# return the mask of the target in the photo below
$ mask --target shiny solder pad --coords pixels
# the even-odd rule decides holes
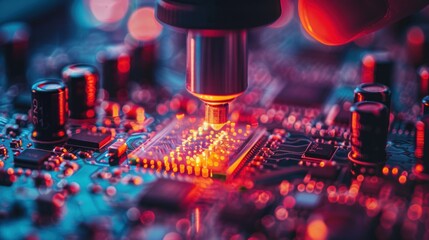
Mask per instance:
[[[265,129],[243,124],[238,124],[230,122],[226,123],[220,130],[215,130],[202,120],[195,118],[178,118],[167,126],[152,138],[137,148],[131,153],[128,156],[130,163],[145,168],[152,169],[156,171],[176,173],[205,177],[216,177],[225,178],[234,174],[240,169],[253,153],[254,148],[260,145],[266,135]]]

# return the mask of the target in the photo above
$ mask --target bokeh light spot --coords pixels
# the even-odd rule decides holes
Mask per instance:
[[[161,34],[163,27],[155,18],[155,12],[153,8],[149,7],[145,7],[137,10],[132,14],[128,22],[128,30],[130,34],[134,39],[142,41],[148,41],[152,40],[156,38]]]

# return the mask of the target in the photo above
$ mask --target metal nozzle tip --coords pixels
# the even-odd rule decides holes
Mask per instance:
[[[228,103],[224,104],[214,105],[209,104],[205,104],[205,120],[208,124],[216,126],[213,128],[218,128],[220,129],[228,120]]]

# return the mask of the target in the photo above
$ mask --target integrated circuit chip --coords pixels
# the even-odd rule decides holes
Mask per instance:
[[[131,164],[160,171],[171,172],[190,175],[206,177],[212,177],[224,179],[233,175],[241,168],[243,164],[248,158],[249,154],[254,154],[253,147],[259,143],[259,140],[264,138],[266,131],[264,128],[256,128],[249,125],[238,124],[229,122],[220,130],[214,130],[200,119],[192,118],[182,118],[172,122],[162,129],[156,136],[145,142],[128,155]]]
[[[139,200],[139,205],[149,207],[156,207],[171,210],[179,210],[189,204],[194,191],[196,187],[193,183],[175,181],[167,179],[159,179],[153,183],[144,191]]]
[[[335,146],[328,144],[313,142],[307,147],[307,148],[303,155],[303,158],[321,160],[330,160],[335,152],[337,148]]]
[[[20,154],[14,157],[14,163],[16,167],[22,167],[34,169],[40,169],[43,165],[46,160],[48,160],[51,155],[51,152],[43,150],[37,149],[26,149]]]
[[[98,149],[102,148],[104,146],[109,143],[112,139],[111,133],[109,132],[104,133],[92,132],[82,132],[74,134],[68,141],[68,144],[71,145],[85,148]]]

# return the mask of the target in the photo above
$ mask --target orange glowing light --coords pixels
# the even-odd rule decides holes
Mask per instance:
[[[120,110],[119,104],[113,104],[112,109],[112,116],[115,117],[119,116],[119,108]]]
[[[418,164],[415,166],[415,170],[418,174],[419,173],[423,172],[424,168],[422,164]]]
[[[134,39],[142,41],[149,41],[157,38],[161,34],[163,27],[157,20],[155,17],[155,12],[153,8],[149,7],[144,7],[135,11],[131,16],[128,22],[128,30],[130,34]]]
[[[109,24],[117,22],[121,20],[126,14],[128,10],[129,4],[129,0],[89,0],[89,7],[94,17],[100,22]]]
[[[319,219],[317,219],[310,222],[307,227],[307,235],[308,239],[316,240],[320,240],[327,239],[328,235],[328,228],[323,220]]]
[[[382,172],[385,176],[386,175],[389,173],[389,168],[387,167],[383,167]]]
[[[392,169],[392,173],[393,175],[397,175],[399,171],[398,168],[397,169],[396,167]]]
[[[407,180],[407,177],[404,175],[401,175],[398,180],[400,182],[398,183],[405,184]]]
[[[374,209],[378,208],[378,203],[376,199],[372,198],[368,198],[365,203],[366,208],[370,210],[374,210]]]
[[[86,83],[85,90],[87,98],[86,101],[87,106],[94,106],[96,101],[96,88],[97,90],[96,83],[97,79],[96,78],[93,74],[89,73],[85,74]],[[88,113],[87,114],[88,116]]]
[[[66,103],[68,93],[67,90],[64,92],[60,93],[58,98],[59,106],[58,112],[59,111],[58,115],[59,119],[59,124],[65,124],[66,119],[65,118],[64,114],[67,110],[68,112],[67,105],[66,106],[67,102]]]
[[[186,116],[182,113],[178,113],[177,115],[176,113],[176,119],[181,120]]]

